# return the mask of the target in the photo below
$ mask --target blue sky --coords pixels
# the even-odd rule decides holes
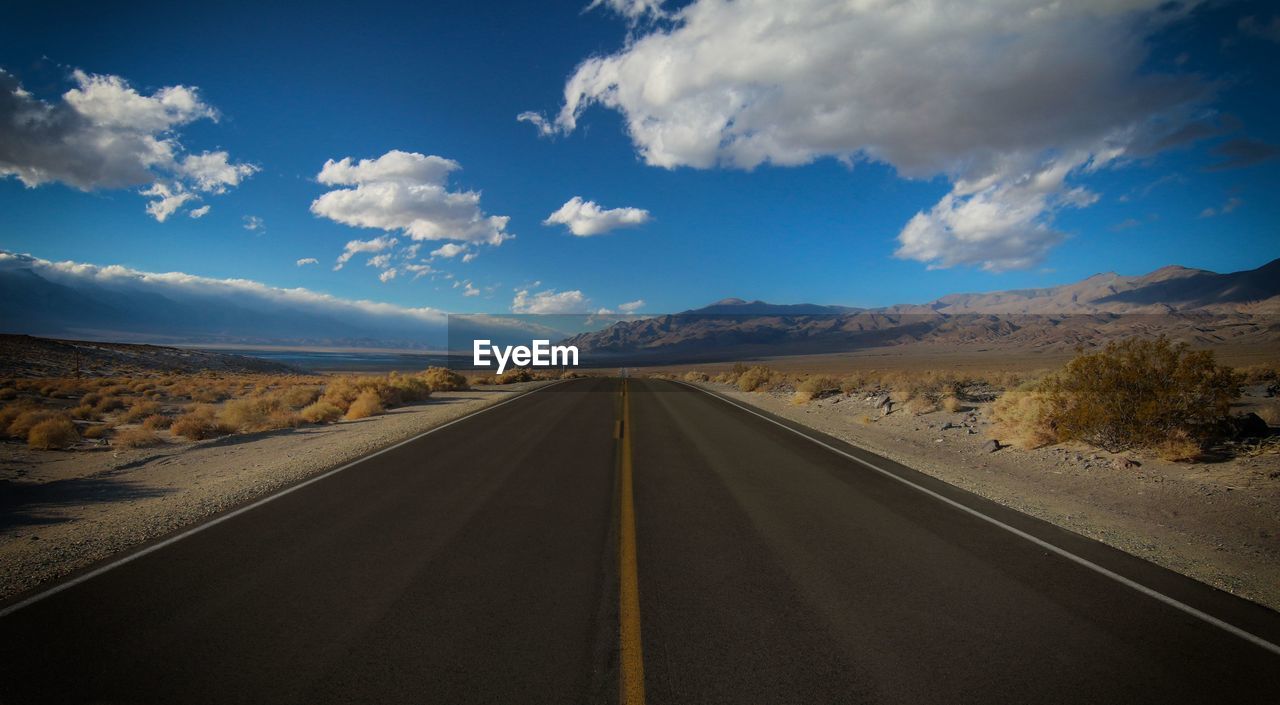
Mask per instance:
[[[778,8],[755,2],[652,3],[612,0],[586,11],[584,3],[314,3],[301,10],[222,4],[176,9],[170,4],[54,6],[42,2],[11,9],[0,33],[0,65],[26,104],[58,108],[82,71],[152,99],[168,87],[188,86],[217,120],[191,115],[150,136],[176,144],[176,157],[226,152],[225,166],[244,170],[201,189],[195,176],[158,166],[133,180],[69,176],[84,173],[84,152],[52,150],[36,133],[0,132],[0,244],[0,248],[44,258],[300,287],[340,297],[465,312],[592,310],[642,301],[645,312],[679,311],[725,297],[870,306],[926,301],[948,293],[1047,286],[1110,270],[1135,275],[1172,263],[1223,271],[1253,268],[1279,255],[1280,120],[1280,13],[1266,3],[1201,3],[1172,10],[1137,1],[1133,12],[1068,12],[1047,29],[1030,19],[993,34],[981,20],[896,32],[921,17],[845,17],[790,25],[756,42],[767,60],[736,52],[754,21]],[[405,187],[376,161],[344,181],[320,178],[327,160],[375,160],[394,151],[455,161],[458,168],[412,185],[480,196],[461,212],[508,218],[493,245],[492,230],[452,239],[436,209],[381,212],[372,189]],[[543,221],[576,196],[607,209],[633,208],[630,224],[586,237]],[[153,179],[195,195],[161,222],[146,211]],[[357,254],[338,272],[333,267],[348,242],[396,238],[396,246]],[[580,220],[587,231],[616,225],[622,211]],[[350,202],[314,209],[313,201],[337,191],[351,191]],[[845,47],[868,45],[893,60],[885,65]],[[466,248],[453,258],[428,255],[449,241]],[[441,239],[413,240],[406,217]],[[1010,72],[1020,61],[1039,67],[1036,80]],[[947,76],[928,66],[931,48],[939,46]],[[795,11],[826,12],[826,7],[796,2]],[[517,114],[535,112],[547,134]],[[724,27],[724,37],[700,35],[702,27]],[[567,95],[583,109],[562,111]]]

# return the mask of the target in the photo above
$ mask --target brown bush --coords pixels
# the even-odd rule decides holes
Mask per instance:
[[[219,422],[224,426],[234,431],[245,432],[256,432],[296,427],[301,420],[279,396],[269,395],[228,401],[217,416]]]
[[[1202,450],[1201,443],[1192,438],[1189,432],[1182,429],[1173,429],[1168,436],[1155,445],[1155,451],[1157,456],[1165,460],[1179,462],[1190,462],[1198,459]]]
[[[6,401],[15,399],[19,394],[18,390],[13,387],[0,388],[0,401]]]
[[[161,406],[158,402],[141,400],[136,402],[123,414],[119,417],[122,423],[134,423],[142,420],[149,416],[155,415],[161,411]]]
[[[303,408],[299,413],[300,417],[305,421],[309,423],[329,423],[337,420],[343,416],[343,410],[327,401],[319,400]]]
[[[94,406],[94,411],[100,414],[104,414],[119,409],[125,408],[125,402],[119,398],[114,396],[102,396]]]
[[[192,440],[200,440],[225,435],[232,430],[217,419],[217,410],[210,406],[198,406],[192,411],[179,416],[174,420],[170,428],[171,432],[175,435],[182,436]]]
[[[701,383],[709,381],[710,377],[705,373],[698,371],[689,371],[682,377],[685,381],[693,383]]]
[[[1057,442],[1058,438],[1051,419],[1051,408],[1047,396],[1039,390],[1023,388],[1006,392],[996,399],[992,406],[991,413],[993,422],[992,435],[1005,443],[1024,449],[1033,449]]]
[[[349,420],[359,419],[381,414],[384,409],[381,399],[375,390],[368,389],[360,393],[351,403],[346,411],[345,418]]]
[[[492,375],[484,374],[486,375],[477,375],[472,378],[470,383],[473,385],[493,385],[498,383],[497,379]]]
[[[809,377],[799,384],[793,397],[793,402],[802,404],[815,399],[840,393],[840,381],[830,376],[817,375]]]
[[[308,406],[317,400],[321,396],[322,388],[315,386],[293,386],[286,389],[281,393],[283,401],[290,407],[299,409]]]
[[[1064,369],[1022,389],[1004,394],[992,408],[999,433],[1026,447],[1073,440],[1083,441],[1113,452],[1134,448],[1179,447],[1167,452],[1178,455],[1194,444],[1197,448],[1221,432],[1232,402],[1240,394],[1240,377],[1228,368],[1217,365],[1210,351],[1192,351],[1184,344],[1174,344],[1164,337],[1153,340],[1134,338],[1110,343],[1100,352],[1078,354]]]
[[[28,446],[34,449],[47,450],[67,448],[79,441],[80,437],[73,422],[64,416],[59,416],[44,419],[32,426],[28,432],[27,437]]]
[[[115,428],[110,424],[103,423],[86,426],[83,431],[83,437],[87,439],[98,439],[103,438]]]
[[[1280,403],[1273,403],[1258,408],[1256,412],[1269,426],[1273,427],[1280,426]]]
[[[1163,337],[1155,340],[1131,339],[1107,345],[1101,352],[1077,355],[1063,371],[1047,378],[1040,384],[1050,401],[1052,423],[1060,440],[1081,440],[1113,452],[1130,448],[1150,448],[1180,434],[1198,444],[1218,433],[1234,399],[1240,395],[1241,378],[1230,369],[1216,364],[1212,351],[1191,351],[1186,344],[1174,344]]]
[[[161,414],[154,414],[144,419],[142,423],[143,427],[150,430],[156,430],[167,429],[172,425],[173,421],[171,417]]]
[[[71,409],[69,413],[74,419],[81,420],[95,421],[100,419],[102,415],[95,410],[93,406],[87,404],[83,404]]]
[[[156,446],[164,443],[153,430],[143,427],[132,427],[117,432],[112,440],[112,445],[127,448],[140,448]]]
[[[428,384],[433,391],[459,391],[469,389],[469,384],[466,377],[452,370],[442,367],[429,367],[422,375],[423,380]]]
[[[927,397],[923,395],[919,395],[908,399],[904,404],[905,411],[913,415],[922,415],[934,412],[938,410],[938,405]]]
[[[64,419],[70,422],[69,415],[64,412],[51,409],[35,407],[28,407],[15,415],[7,425],[6,429],[8,437],[16,439],[28,439],[29,432],[36,426],[46,421],[56,419]]]
[[[740,391],[749,392],[763,390],[780,380],[779,375],[766,366],[757,365],[750,368],[737,377],[736,385]]]
[[[526,368],[514,368],[506,371],[497,378],[497,383],[503,385],[533,381],[534,377],[530,370]]]
[[[941,400],[940,404],[943,409],[948,412],[953,413],[964,411],[965,407],[961,401],[954,395],[948,395]]]

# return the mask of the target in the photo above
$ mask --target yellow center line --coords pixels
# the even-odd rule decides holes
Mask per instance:
[[[629,408],[628,383],[624,378],[622,386],[621,457],[620,466],[620,533],[619,558],[620,582],[620,704],[625,705],[642,705],[645,701],[637,559],[634,499],[633,492],[631,439],[632,433]]]

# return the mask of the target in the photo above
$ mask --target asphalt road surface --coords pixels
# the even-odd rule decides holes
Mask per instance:
[[[675,382],[638,381],[588,378],[557,384],[493,407],[159,545],[28,603],[10,602],[0,620],[0,703],[735,703],[1278,703],[1280,691],[1280,615],[941,483],[843,443]]]

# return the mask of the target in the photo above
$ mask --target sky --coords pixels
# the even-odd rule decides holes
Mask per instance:
[[[458,312],[675,312],[727,298],[869,306],[925,302],[949,293],[1052,286],[1108,270],[1137,275],[1172,263],[1224,272],[1253,268],[1280,256],[1280,10],[1265,2],[1157,2],[1145,0],[914,2],[576,0],[572,2],[309,3],[303,6],[25,3],[7,10],[0,38],[0,249],[52,261],[236,280],[400,307]]]

